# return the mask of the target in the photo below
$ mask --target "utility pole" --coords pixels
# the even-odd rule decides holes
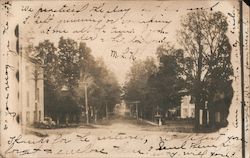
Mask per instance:
[[[88,83],[86,82],[82,82],[84,83],[85,97],[85,106],[86,112],[85,110],[86,114],[86,124],[89,125],[89,113],[88,110],[89,112],[88,107],[88,101],[87,88],[88,84],[87,86]]]
[[[84,87],[84,91],[85,101],[85,108],[86,120],[86,124],[89,125],[89,113],[88,98],[88,87],[93,81],[93,79],[87,74],[84,75],[81,73],[82,82],[81,80],[80,85],[81,83]]]

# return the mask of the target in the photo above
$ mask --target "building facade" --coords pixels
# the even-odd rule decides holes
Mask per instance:
[[[189,95],[185,95],[182,97],[181,106],[181,118],[194,118],[195,116],[195,104],[193,103],[191,103],[191,96]]]
[[[38,67],[35,62],[27,58],[22,57],[21,61],[20,70],[20,79],[21,83],[20,98],[22,98],[21,103],[20,101],[21,105],[22,108],[20,116],[21,116],[21,121],[23,125],[30,125],[36,122],[42,122],[44,117],[44,97],[43,91],[44,93],[43,86],[43,81],[42,68]]]
[[[44,95],[43,72],[43,68],[36,63],[30,56],[35,51],[28,51],[28,49],[21,49],[21,45],[30,45],[22,38],[20,45],[19,34],[19,27],[20,26],[16,25],[13,33],[8,35],[14,40],[8,41],[8,47],[2,50],[3,59],[0,65],[4,70],[5,84],[4,93],[0,95],[5,97],[4,103],[1,99],[2,106],[5,104],[5,114],[12,117],[4,117],[6,124],[4,125],[4,129],[17,130],[25,130],[25,127],[33,124],[36,122],[42,122],[44,119]],[[7,126],[12,122],[14,126],[11,125]]]
[[[42,122],[44,119],[44,102],[43,75],[42,68],[36,64],[37,63],[24,54],[21,56],[19,56],[19,108],[19,119],[22,125],[28,125],[28,126],[33,124],[36,122]]]

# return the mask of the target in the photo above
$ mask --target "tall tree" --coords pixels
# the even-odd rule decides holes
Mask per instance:
[[[153,75],[157,70],[157,67],[153,58],[147,58],[147,59],[143,61],[139,60],[134,61],[134,62],[128,74],[128,80],[123,88],[124,90],[125,95],[124,97],[126,102],[140,101],[139,110],[140,115],[144,115],[143,117],[151,118],[154,104],[152,103],[153,99],[152,93],[153,89],[148,85],[148,80],[152,74]]]
[[[58,109],[58,94],[60,94],[60,89],[57,87],[61,87],[57,81],[61,79],[61,76],[59,75],[58,66],[58,62],[57,49],[54,45],[54,43],[53,43],[48,40],[44,40],[44,41],[39,43],[35,48],[35,52],[36,52],[34,57],[42,67],[43,69],[42,74],[43,72],[44,86],[44,103],[45,115],[50,116],[55,116],[55,119],[59,118],[57,117],[58,113],[56,112]]]
[[[62,36],[59,41],[58,48],[58,68],[62,76],[62,84],[68,87],[70,91],[74,92],[73,91],[73,88],[77,87],[80,76],[80,68],[79,70],[80,62],[81,62],[79,59],[79,51],[77,42],[71,39],[64,39]]]
[[[96,114],[95,118],[96,117],[100,118],[106,116],[106,108],[111,112],[116,104],[120,102],[120,87],[116,79],[114,74],[108,70],[107,66],[105,64],[102,59],[97,59],[99,60],[93,60],[93,64],[88,65],[90,70],[85,69],[82,69],[82,73],[86,73],[85,71],[87,70],[87,74],[92,77],[92,83],[90,83],[89,88],[89,93],[88,91],[89,96],[88,100],[91,107],[92,113]],[[89,66],[92,65],[91,67]]]
[[[45,84],[45,109],[46,113],[55,119],[65,122],[65,118],[79,116],[80,107],[85,107],[86,102],[84,102],[86,96],[88,101],[89,107],[87,112],[92,114],[95,112],[101,114],[105,113],[105,105],[111,111],[119,101],[120,97],[120,88],[114,74],[110,72],[102,60],[95,60],[91,53],[91,49],[87,47],[85,43],[80,42],[79,44],[75,41],[73,39],[60,37],[58,44],[58,48],[55,47],[53,43],[48,40],[46,40],[38,44],[34,58],[39,61],[40,65],[43,65],[43,71],[45,79],[44,86]],[[91,79],[88,84],[87,95],[85,95],[85,87],[80,85],[83,78]],[[99,115],[100,118],[104,116]]]
[[[58,62],[57,49],[54,45],[53,43],[48,40],[46,40],[44,41],[39,43],[38,46],[35,47],[36,55],[35,57],[42,66],[43,68],[43,72],[44,80],[49,84],[57,85],[58,84],[57,80],[60,79],[60,76],[58,76],[59,72],[58,71]]]
[[[211,91],[209,94],[207,87],[209,82],[216,80],[225,82],[229,81],[233,73],[232,69],[232,65],[230,61],[231,53],[231,48],[229,40],[226,34],[228,29],[228,25],[226,16],[221,12],[194,11],[187,14],[181,21],[181,28],[178,32],[178,40],[180,44],[183,48],[188,57],[187,63],[184,71],[192,86],[190,90],[192,94],[195,99],[195,126],[197,130],[199,126],[199,110],[204,109],[205,101],[207,101],[210,94],[211,96]],[[213,87],[215,85],[209,84]],[[230,84],[227,86],[231,86]]]
[[[180,105],[181,101],[181,95],[179,94],[181,90],[183,90],[185,86],[185,82],[183,77],[183,73],[184,55],[183,50],[179,49],[175,49],[171,46],[164,47],[163,45],[157,49],[157,53],[159,61],[159,70],[149,78],[149,85],[154,89],[156,89],[152,95],[156,98],[155,102],[162,110],[166,111],[170,108],[176,107]]]
[[[74,92],[74,88],[78,86],[79,75],[80,69],[79,70],[81,60],[79,56],[79,52],[77,43],[71,39],[64,39],[62,36],[59,41],[58,48],[55,47],[53,43],[48,40],[39,43],[35,48],[36,49],[35,58],[42,65],[43,69],[44,82],[45,114],[50,116],[57,120],[57,123],[60,120],[64,121],[65,116],[73,113],[72,110],[74,111],[75,115],[78,115],[79,108],[77,104],[76,94]],[[70,93],[61,91],[66,90],[70,91]],[[67,98],[67,102],[61,101]],[[71,104],[70,105],[62,104],[63,103]]]

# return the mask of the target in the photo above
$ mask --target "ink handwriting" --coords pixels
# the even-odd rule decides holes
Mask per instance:
[[[5,99],[6,99],[5,105],[8,116],[9,115],[13,117],[17,116],[16,115],[16,113],[11,111],[10,112],[9,103],[10,94],[9,89],[10,89],[9,78],[9,71],[12,70],[13,72],[14,68],[14,67],[10,65],[5,65],[5,87],[6,95]]]
[[[27,155],[31,154],[38,153],[49,155],[76,155],[84,153],[94,153],[104,155],[111,153],[132,153],[140,155],[151,156],[160,156],[160,155],[173,158],[188,156],[200,158],[205,157],[233,157],[236,153],[236,151],[229,147],[237,146],[241,144],[241,138],[236,136],[230,135],[220,134],[220,136],[199,136],[191,134],[187,137],[183,139],[167,136],[160,136],[154,139],[141,135],[130,135],[125,133],[123,134],[119,133],[107,135],[99,136],[95,136],[90,132],[80,134],[80,133],[71,135],[70,137],[62,134],[57,135],[48,137],[31,139],[23,135],[10,136],[7,142],[8,146],[5,151],[5,155],[12,154],[23,155]],[[226,148],[226,152],[221,153],[218,149]],[[138,144],[137,146],[131,145],[129,143],[134,143]],[[173,141],[179,141],[177,142],[173,143]],[[105,143],[110,142],[107,144]]]
[[[22,20],[23,24],[28,24],[35,27],[34,32],[35,34],[46,35],[53,35],[57,36],[72,35],[78,40],[89,42],[114,42],[118,44],[140,44],[140,48],[133,50],[131,46],[118,51],[113,45],[110,49],[111,57],[135,61],[139,52],[143,51],[143,44],[161,44],[167,41],[167,37],[169,33],[167,30],[170,23],[172,23],[172,19],[167,18],[166,15],[161,12],[147,16],[142,16],[151,12],[151,10],[143,7],[141,8],[106,2],[94,4],[85,2],[79,4],[71,3],[67,3],[51,6],[42,3],[38,8],[27,5],[21,5],[21,11],[27,14]],[[135,11],[142,13],[141,18],[136,18],[132,16]],[[137,25],[144,30],[140,30],[135,25]],[[154,25],[158,27],[150,27]]]

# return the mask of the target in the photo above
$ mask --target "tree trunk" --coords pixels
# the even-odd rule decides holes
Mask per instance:
[[[97,111],[98,110],[94,109],[94,123],[97,123]]]
[[[204,126],[206,127],[208,125],[207,120],[207,109],[205,109],[203,110],[202,121]]]
[[[198,52],[197,70],[197,74],[195,80],[194,87],[195,101],[196,99],[195,104],[195,129],[198,130],[199,130],[200,125],[199,124],[200,115],[199,112],[201,108],[202,102],[201,94],[202,92],[201,80],[202,66],[202,54],[203,48],[201,42],[201,37],[199,36],[197,36]],[[198,33],[200,28],[196,28],[198,29],[198,31],[197,29]]]
[[[196,102],[195,105],[195,130],[199,130],[199,125],[200,127],[199,123],[200,125],[199,120],[200,116],[199,118],[200,112],[200,110],[198,102]]]
[[[211,129],[214,129],[215,127],[215,111],[213,107],[211,108],[210,109],[209,117],[210,119],[209,124]]]

